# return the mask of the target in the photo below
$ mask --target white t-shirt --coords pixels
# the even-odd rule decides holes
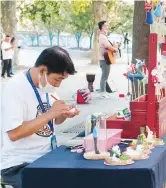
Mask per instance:
[[[4,169],[21,164],[25,162],[30,163],[42,156],[51,150],[51,146],[50,142],[51,136],[51,131],[49,126],[45,125],[44,127],[34,134],[25,138],[18,140],[14,142],[11,141],[8,136],[7,131],[14,129],[21,125],[23,121],[28,121],[32,120],[41,115],[41,110],[37,99],[32,87],[26,77],[24,73],[20,73],[22,74],[17,75],[10,80],[9,80],[4,89],[2,97],[2,121],[1,126],[2,124],[3,140],[3,145],[1,154],[2,158],[1,163],[1,169]],[[46,99],[46,94],[38,90],[42,100],[43,104],[47,106]],[[49,100],[51,105],[55,101],[50,95]],[[55,130],[55,125],[54,128]]]
[[[12,59],[14,51],[12,50],[14,49],[12,49],[5,51],[5,49],[7,49],[11,47],[11,46],[10,42],[4,42],[6,41],[2,42],[1,48],[2,50],[3,60],[10,59]]]
[[[104,60],[104,52],[108,50],[105,49],[105,46],[109,46],[110,44],[108,40],[107,36],[101,33],[99,35],[99,60]]]

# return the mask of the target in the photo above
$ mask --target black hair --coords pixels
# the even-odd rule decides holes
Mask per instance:
[[[15,41],[15,37],[12,37],[11,41],[9,42],[13,43]]]
[[[103,25],[107,22],[105,21],[100,21],[98,24],[99,29],[101,30]]]
[[[46,66],[48,71],[48,74],[53,73],[59,73],[64,74],[62,73],[66,72],[71,75],[74,75],[76,72],[73,62],[70,57],[67,51],[62,48],[61,48],[57,46],[53,46],[55,47],[48,48],[42,51],[42,52],[39,56],[37,60],[36,59],[35,67],[38,67],[42,65]]]

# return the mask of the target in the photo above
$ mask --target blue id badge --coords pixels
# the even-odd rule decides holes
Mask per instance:
[[[54,134],[51,138],[51,148],[52,150],[56,149],[57,145],[56,138]]]

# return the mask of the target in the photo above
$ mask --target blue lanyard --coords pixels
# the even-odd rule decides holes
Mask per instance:
[[[43,113],[47,112],[46,111],[41,99],[41,98],[38,91],[37,90],[32,80],[30,73],[30,68],[26,73],[27,78],[33,89],[35,93],[37,99],[41,108]],[[52,132],[53,134],[54,132],[53,122],[51,121],[49,121],[48,124],[49,125]],[[48,108],[52,107],[50,106],[48,93],[46,93],[46,97],[47,103]]]
[[[49,110],[51,107],[49,101],[49,96],[47,92],[46,94],[47,106]]]

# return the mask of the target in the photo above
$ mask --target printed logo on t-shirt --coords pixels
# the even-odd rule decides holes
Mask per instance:
[[[52,134],[52,132],[49,125],[47,125],[49,124],[45,125],[35,133],[39,136],[46,137],[50,137]],[[42,110],[39,104],[37,107],[37,112],[36,117],[40,116],[41,114],[42,116]],[[46,111],[48,110],[47,103],[43,103],[44,107],[45,107]]]

